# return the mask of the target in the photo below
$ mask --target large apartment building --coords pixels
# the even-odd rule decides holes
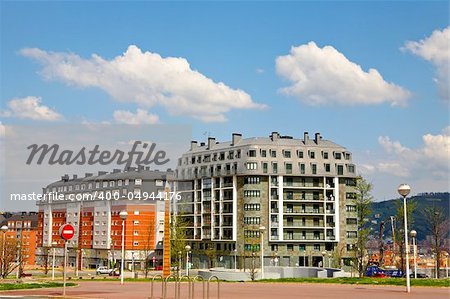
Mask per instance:
[[[66,223],[72,224],[75,228],[75,237],[68,242],[69,254],[69,263],[78,267],[93,267],[120,262],[122,241],[122,220],[119,213],[127,210],[128,216],[125,221],[125,259],[126,267],[138,269],[142,267],[145,259],[155,254],[157,243],[162,240],[164,228],[164,202],[158,198],[158,194],[162,194],[167,180],[172,180],[173,172],[169,170],[165,172],[152,170],[142,167],[135,168],[131,167],[124,171],[116,169],[110,173],[101,171],[96,175],[87,172],[84,177],[63,175],[60,181],[54,182],[43,188],[43,194],[47,196],[46,200],[38,202],[37,264],[43,264],[45,259],[53,253],[48,250],[56,247],[57,265],[62,264],[64,240],[59,237],[59,228]],[[56,246],[51,243],[56,242]]]
[[[233,134],[230,142],[218,142],[213,138],[209,138],[207,143],[191,142],[191,147],[179,160],[176,172],[177,188],[182,198],[177,205],[176,212],[186,227],[187,238],[194,252],[194,266],[207,266],[206,260],[214,259],[217,265],[232,267],[236,255],[239,267],[243,267],[247,256],[259,255],[261,239],[264,241],[264,265],[296,266],[316,266],[324,262],[323,258],[338,250],[344,258],[347,254],[357,235],[356,226],[356,210],[351,200],[355,197],[356,172],[351,153],[345,148],[331,141],[325,140],[317,133],[311,139],[306,131],[302,139],[297,139],[274,132],[268,137],[242,138],[241,134]]]

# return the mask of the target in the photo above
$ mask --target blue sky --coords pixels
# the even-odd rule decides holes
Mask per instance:
[[[349,2],[150,2],[140,1],[56,2],[1,1],[1,120],[3,124],[66,123],[165,123],[188,124],[192,126],[194,139],[205,139],[207,134],[227,141],[233,132],[241,132],[245,136],[267,136],[272,130],[301,138],[303,131],[321,132],[324,137],[345,146],[352,152],[362,174],[375,184],[374,195],[379,199],[395,197],[397,184],[409,182],[414,192],[448,191],[449,100],[448,93],[438,94],[441,87],[448,84],[448,43],[449,1]],[[137,78],[134,73],[148,72],[149,77]],[[162,73],[167,75],[160,80],[153,78]],[[145,64],[151,53],[153,63]],[[101,61],[91,58],[94,53]],[[381,77],[370,72],[373,68]],[[169,61],[168,57],[181,58]]]

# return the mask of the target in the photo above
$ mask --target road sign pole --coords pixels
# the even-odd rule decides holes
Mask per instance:
[[[67,241],[65,241],[64,244],[64,260],[63,277],[63,296],[67,295],[66,294],[66,277],[67,259]]]

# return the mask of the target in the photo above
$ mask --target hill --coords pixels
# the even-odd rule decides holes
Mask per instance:
[[[409,225],[410,228],[416,230],[418,240],[424,240],[427,234],[427,225],[423,213],[424,209],[434,205],[443,210],[448,220],[450,213],[450,193],[446,192],[442,193],[425,193],[407,198],[407,202],[416,202],[416,207],[413,213],[412,225]],[[385,221],[385,236],[391,236],[391,231],[390,216],[395,216],[396,212],[396,201],[403,201],[399,198],[380,202],[374,202],[372,208],[372,217],[376,223],[374,227],[375,231],[379,232],[379,224],[381,221]],[[397,227],[403,227],[403,224],[397,224]]]

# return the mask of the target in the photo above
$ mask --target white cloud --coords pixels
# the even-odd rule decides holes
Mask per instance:
[[[40,97],[30,96],[23,98],[15,98],[9,101],[7,105],[9,109],[1,112],[2,116],[7,117],[14,117],[22,119],[28,119],[48,121],[55,121],[63,119],[62,115],[58,113],[50,108],[41,104],[42,101]]]
[[[264,105],[253,102],[249,94],[239,89],[233,89],[221,82],[216,82],[197,71],[193,70],[186,59],[173,57],[162,58],[159,54],[150,52],[143,52],[136,46],[130,45],[124,54],[108,61],[94,53],[90,59],[85,59],[73,53],[48,52],[35,48],[26,48],[21,50],[22,55],[35,59],[43,65],[41,75],[48,80],[60,80],[68,84],[83,87],[96,87],[102,89],[118,101],[136,103],[141,107],[148,109],[156,105],[162,105],[171,115],[187,115],[205,121],[226,121],[225,113],[233,109],[256,109],[266,107]]]
[[[398,141],[392,141],[388,136],[382,136],[377,139],[382,148],[383,152],[377,154],[371,153],[362,154],[358,159],[359,170],[362,175],[366,176],[377,185],[383,185],[385,190],[376,190],[380,193],[392,198],[392,191],[396,191],[396,184],[403,182],[407,182],[414,187],[415,192],[442,191],[448,191],[449,174],[450,166],[450,126],[443,129],[441,133],[437,134],[426,134],[422,136],[422,140],[423,144],[417,148],[409,148],[403,145]]]
[[[291,85],[281,89],[282,93],[292,96],[309,105],[321,105],[332,104],[349,105],[391,103],[391,105],[405,105],[407,100],[410,96],[410,92],[403,88],[392,83],[387,83],[376,69],[370,69],[367,73],[357,64],[349,60],[332,46],[326,46],[320,49],[314,42],[291,48],[290,54],[277,57],[276,62],[277,73],[292,83]]]
[[[402,49],[404,51],[408,51],[432,63],[436,69],[436,76],[435,80],[438,86],[439,96],[444,100],[450,100],[449,91],[449,75],[450,53],[450,48],[449,44],[450,38],[450,26],[442,30],[436,30],[428,37],[419,41],[407,41]]]
[[[157,115],[149,113],[145,110],[138,108],[135,114],[129,111],[121,110],[114,111],[113,117],[117,123],[126,124],[130,124],[134,125],[141,124],[154,124],[159,122],[159,118]]]

